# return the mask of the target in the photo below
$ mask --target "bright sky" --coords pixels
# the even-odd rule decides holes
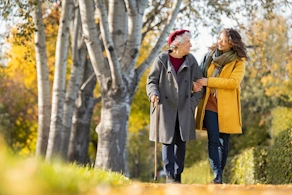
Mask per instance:
[[[196,50],[191,52],[195,57],[197,59],[198,63],[200,63],[204,55],[208,50],[208,47],[212,45],[213,43],[213,39],[211,35],[209,33],[207,28],[204,27],[200,28],[200,34],[196,38],[192,40],[192,46],[191,50]]]

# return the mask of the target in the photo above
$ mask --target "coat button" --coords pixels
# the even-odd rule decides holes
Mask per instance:
[[[167,95],[166,97],[165,95],[165,99],[168,99]]]
[[[188,95],[186,95],[186,98],[188,98]]]

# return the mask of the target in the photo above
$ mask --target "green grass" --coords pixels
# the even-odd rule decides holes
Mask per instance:
[[[106,187],[117,187],[122,186],[131,182],[129,179],[118,173],[87,167],[82,167],[75,164],[66,164],[59,161],[55,161],[51,163],[46,162],[40,159],[32,158],[22,158],[18,156],[12,155],[8,152],[2,144],[0,144],[0,195],[19,195],[17,194],[25,195],[27,194],[32,195],[43,194],[41,195],[52,194],[64,195],[67,194],[91,194],[91,192],[97,189],[106,189]]]

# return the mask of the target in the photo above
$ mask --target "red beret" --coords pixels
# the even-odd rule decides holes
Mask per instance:
[[[180,35],[186,32],[189,32],[189,30],[177,30],[175,31],[169,35],[168,42],[169,45],[175,40],[176,36]]]

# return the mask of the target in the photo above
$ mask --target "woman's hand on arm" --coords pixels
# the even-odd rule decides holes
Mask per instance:
[[[197,92],[202,91],[203,87],[200,83],[196,82],[193,82],[192,91]]]
[[[203,86],[207,86],[208,82],[208,79],[206,78],[200,78],[202,79],[198,79],[196,82]]]

